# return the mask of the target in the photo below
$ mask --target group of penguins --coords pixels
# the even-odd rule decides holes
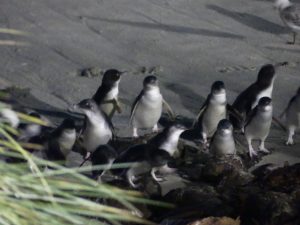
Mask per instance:
[[[36,124],[10,122],[23,133],[18,139],[32,143],[40,143],[44,146],[43,157],[55,161],[64,161],[75,148],[83,148],[82,159],[83,165],[88,159],[95,165],[103,165],[102,170],[93,170],[93,178],[100,180],[108,172],[120,177],[132,188],[139,188],[139,178],[145,174],[150,175],[157,182],[162,181],[165,174],[172,173],[175,169],[172,161],[180,156],[178,149],[179,138],[190,135],[198,144],[200,139],[204,150],[218,158],[235,156],[236,151],[235,132],[242,133],[247,141],[250,158],[256,157],[258,151],[269,153],[265,146],[265,141],[268,136],[273,118],[272,93],[276,75],[276,69],[284,64],[273,65],[268,63],[260,69],[256,81],[238,95],[232,105],[227,104],[225,84],[221,81],[216,81],[212,84],[211,89],[192,126],[188,128],[176,119],[170,107],[161,94],[157,77],[152,74],[144,78],[142,90],[133,103],[131,110],[130,123],[132,127],[132,139],[138,138],[139,129],[151,129],[156,134],[145,143],[134,145],[120,151],[116,151],[113,144],[117,137],[114,133],[114,129],[111,119],[116,112],[122,112],[118,98],[120,80],[126,72],[110,69],[105,72],[100,86],[92,98],[83,100],[68,109],[68,111],[84,114],[84,122],[80,129],[76,128],[74,117],[66,118],[58,127],[53,129],[46,137],[42,135],[42,127]],[[292,97],[283,113],[285,117],[285,127],[288,132],[287,145],[294,144],[293,136],[300,123],[300,87],[296,95]],[[158,128],[158,122],[165,107],[172,122],[160,132]],[[13,122],[13,116],[8,111],[2,110],[1,117]],[[111,169],[114,164],[129,163],[127,168]],[[252,140],[261,141],[256,151],[252,146]],[[29,115],[39,118],[43,118],[37,113],[32,111]]]

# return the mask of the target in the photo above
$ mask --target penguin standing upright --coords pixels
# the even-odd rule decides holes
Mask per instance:
[[[286,121],[286,125],[288,132],[288,138],[286,142],[286,145],[290,145],[294,144],[293,136],[294,136],[296,129],[300,127],[300,87],[299,87],[295,96],[292,97],[288,104],[288,105],[284,111],[281,115],[281,118],[284,114],[285,116]]]
[[[49,160],[62,161],[66,160],[66,159],[68,155],[71,151],[75,143],[76,139],[76,134],[75,123],[73,119],[66,118],[63,122],[62,122],[60,126],[55,129],[50,133],[48,141],[48,145],[46,149],[46,155]]]
[[[272,102],[271,98],[267,97],[262,97],[259,101],[257,106],[250,112],[247,118],[246,123],[244,129],[245,135],[248,145],[249,150],[249,154],[251,158],[256,155],[257,155],[257,152],[253,149],[252,145],[252,141],[253,139],[257,139],[260,141],[259,150],[266,153],[270,153],[269,152],[265,147],[264,142],[265,144],[265,140],[269,134],[270,129],[272,121],[272,113],[273,111]]]
[[[90,153],[94,152],[100,145],[104,145],[108,143],[112,139],[113,135],[113,126],[110,120],[106,114],[101,110],[93,99],[85,99],[78,103],[79,104],[74,105],[74,109],[83,112],[86,117],[85,120],[85,126],[82,131],[81,134],[82,145],[87,152],[87,157],[89,157]]]
[[[259,72],[257,78],[256,82],[252,84],[237,97],[232,106],[235,110],[239,112],[243,117],[243,121],[239,121],[239,120],[231,114],[230,119],[235,129],[242,129],[244,125],[245,120],[250,111],[258,104],[259,99],[263,97],[267,97],[272,98],[273,87],[276,76],[275,73],[275,68],[272,64],[267,64],[262,67]]]
[[[121,78],[122,75],[127,72],[122,72],[115,69],[109,69],[104,73],[101,85],[93,96],[92,98],[102,110],[109,118],[112,118],[116,110],[119,113],[123,112],[122,111],[118,100],[119,89],[119,85]]]
[[[212,84],[211,91],[206,100],[202,106],[195,122],[194,121],[194,126],[196,126],[200,129],[204,145],[208,144],[207,143],[207,138],[208,138],[212,137],[216,130],[218,125],[219,121],[226,118],[226,114],[227,104],[225,86],[223,82],[221,81],[217,81]]]
[[[220,158],[231,155],[231,156],[235,154],[236,150],[235,143],[233,135],[233,127],[229,120],[225,119],[223,119],[218,123],[217,130],[213,136],[211,142],[210,147],[210,151],[215,157]]]
[[[133,137],[138,137],[138,129],[152,128],[153,133],[158,131],[158,126],[157,124],[161,116],[164,104],[167,108],[168,112],[173,116],[173,112],[161,95],[156,76],[151,75],[146,77],[143,82],[143,89],[137,97],[133,103],[131,112],[130,121],[133,128]]]

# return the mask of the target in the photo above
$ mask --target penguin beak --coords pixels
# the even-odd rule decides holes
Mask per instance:
[[[128,71],[121,71],[120,74],[120,76],[125,75],[129,74],[128,73]]]
[[[72,113],[77,112],[79,112],[77,111],[81,108],[78,107],[78,104],[74,104],[70,106],[69,106],[67,110],[67,111]]]

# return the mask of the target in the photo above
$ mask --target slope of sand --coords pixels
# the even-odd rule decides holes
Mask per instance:
[[[128,75],[121,80],[120,93],[123,105],[123,114],[115,116],[114,121],[120,135],[128,136],[128,120],[131,103],[140,90],[145,73],[139,72],[154,67],[158,72],[162,92],[176,113],[188,118],[194,117],[209,92],[211,83],[216,80],[223,80],[226,84],[229,102],[232,102],[236,95],[255,80],[259,67],[264,64],[288,61],[289,65],[276,71],[278,75],[274,89],[274,100],[275,116],[279,115],[300,84],[299,70],[300,64],[300,45],[291,46],[284,44],[292,38],[289,32],[283,25],[277,13],[273,8],[272,1],[262,0],[165,0],[161,1],[151,0],[134,1],[130,0],[38,0],[12,0],[1,2],[1,11],[0,27],[19,29],[28,33],[28,36],[20,36],[0,34],[1,39],[27,42],[30,46],[0,46],[1,86],[13,85],[24,88],[29,88],[36,100],[21,99],[21,103],[42,110],[46,114],[60,119],[66,115],[64,111],[68,106],[92,95],[100,83],[101,77],[91,78],[78,76],[78,71],[90,67],[97,67],[103,70],[110,68],[125,69],[129,71]],[[274,150],[272,154],[264,157],[260,163],[273,162],[281,164],[286,161],[293,163],[300,161],[300,139],[298,134],[297,143],[293,148],[284,146],[285,133],[275,127],[265,145]]]

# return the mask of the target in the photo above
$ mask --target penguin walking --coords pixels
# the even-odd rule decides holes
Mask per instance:
[[[300,127],[300,87],[299,87],[295,96],[292,97],[288,104],[288,105],[281,115],[281,117],[285,116],[285,121],[288,132],[288,138],[286,142],[286,145],[293,145],[294,143],[293,137],[295,133],[296,129]]]
[[[92,98],[106,115],[110,118],[112,118],[115,112],[121,113],[122,112],[118,99],[119,89],[119,85],[121,78],[122,75],[126,73],[127,72],[122,72],[115,69],[109,69],[104,73],[101,85],[93,96]]]
[[[229,118],[235,129],[242,129],[244,125],[246,117],[250,112],[258,103],[260,98],[265,97],[272,98],[273,87],[276,76],[275,73],[275,68],[272,64],[267,64],[262,67],[259,72],[257,78],[256,82],[252,84],[237,97],[234,102],[232,106],[235,110],[241,114],[243,118],[241,121],[231,114]]]
[[[113,148],[109,145],[100,145],[91,155],[91,161],[93,166],[98,165],[103,165],[104,167],[103,169],[97,170],[92,170],[93,178],[96,179],[103,181],[101,179],[111,168],[118,155],[115,149]]]
[[[229,120],[225,119],[222,119],[218,124],[217,129],[212,138],[210,146],[210,151],[215,157],[220,158],[228,156],[231,156],[235,155],[236,151],[235,141],[233,135],[233,127]]]
[[[265,140],[269,134],[270,129],[272,121],[272,113],[273,111],[272,102],[271,98],[267,97],[262,97],[259,101],[257,106],[249,113],[244,129],[245,135],[248,145],[249,150],[249,154],[251,158],[256,155],[257,155],[257,152],[253,149],[252,145],[252,141],[253,139],[257,139],[260,141],[259,150],[266,153],[270,153],[269,152],[265,147]]]
[[[202,106],[198,115],[194,123],[194,127],[198,127],[201,133],[204,146],[205,145],[207,145],[207,138],[208,138],[212,137],[216,130],[218,125],[219,121],[226,118],[227,110],[227,103],[225,86],[223,82],[221,81],[217,81],[212,84],[211,91],[206,100]]]
[[[85,99],[80,102],[74,106],[74,110],[80,110],[85,116],[85,125],[81,132],[81,137],[82,146],[87,152],[86,158],[89,158],[90,154],[96,150],[100,145],[104,145],[108,143],[113,137],[113,126],[110,120],[106,114],[101,110],[93,99]]]
[[[75,123],[73,119],[67,118],[62,122],[60,126],[55,129],[50,133],[48,141],[48,145],[46,148],[46,156],[49,160],[60,161],[65,161],[70,152],[71,152],[76,140],[76,134]]]
[[[131,124],[133,128],[133,137],[138,137],[138,129],[152,128],[153,133],[158,131],[158,126],[157,124],[162,114],[163,106],[167,108],[169,115],[173,116],[174,115],[170,107],[167,103],[163,98],[160,92],[159,86],[158,85],[158,81],[156,76],[151,75],[146,77],[143,82],[143,89],[137,97],[134,102],[132,106],[130,120]]]
[[[160,169],[164,169],[165,167],[172,158],[168,152],[164,150],[156,148],[155,146],[147,144],[136,145],[131,147],[124,152],[117,158],[115,162],[116,164],[121,163],[130,163],[129,167],[124,169],[114,170],[115,173],[121,174],[121,176],[125,176],[128,183],[132,188],[139,188],[141,184],[137,184],[140,177],[145,175],[150,174],[154,180],[158,182],[162,181],[162,179],[157,177],[156,174],[157,171],[160,171]]]

